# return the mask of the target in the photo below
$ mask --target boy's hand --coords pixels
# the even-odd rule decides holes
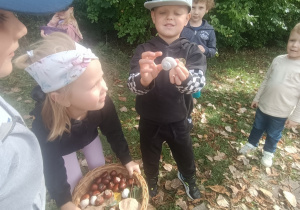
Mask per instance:
[[[205,48],[201,45],[198,45],[198,47],[203,54],[205,52]]]
[[[170,70],[169,73],[170,83],[178,85],[181,85],[183,81],[185,81],[189,76],[189,72],[186,68],[184,64],[177,59],[176,58],[177,66]]]
[[[45,38],[47,36],[44,32],[44,30],[41,30],[41,34],[40,32],[41,36],[41,37]]]
[[[162,55],[162,52],[152,52],[148,51],[143,53],[142,54],[141,58],[142,57],[139,61],[141,78],[141,84],[145,87],[149,86],[149,85],[157,76],[162,69],[162,68],[161,64],[156,65],[154,62],[154,60],[158,57]]]
[[[133,171],[135,171],[139,173],[140,174],[141,174],[140,167],[139,169],[139,164],[134,162],[135,161],[130,161],[130,162],[125,165],[125,166],[129,173],[129,176],[132,177],[133,173]]]
[[[258,106],[258,102],[257,101],[253,101],[251,104],[251,108],[257,108]]]
[[[290,128],[295,127],[299,124],[298,123],[291,120],[287,119],[285,125],[286,128]]]

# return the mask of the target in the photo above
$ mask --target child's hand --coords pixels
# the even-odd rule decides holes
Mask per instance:
[[[135,163],[134,161],[130,161],[130,162],[125,165],[125,166],[129,173],[129,176],[132,177],[133,173],[133,171],[135,171],[139,173],[140,174],[141,174],[140,167],[139,169],[139,164]]]
[[[257,101],[253,101],[251,104],[251,108],[257,108],[258,106],[258,102]]]
[[[287,119],[285,125],[286,128],[290,128],[295,127],[299,124],[298,123],[291,120]]]
[[[139,61],[141,78],[141,84],[145,87],[149,86],[153,79],[155,79],[159,73],[162,69],[161,64],[156,65],[154,62],[154,60],[158,57],[162,55],[162,52],[152,52],[149,51],[142,53],[142,57]]]
[[[203,54],[205,52],[205,48],[201,45],[198,45],[198,47],[201,51]]]
[[[176,58],[177,66],[170,70],[169,73],[170,83],[178,85],[181,85],[183,81],[185,81],[189,76],[189,72],[186,68],[184,64],[177,59]]]
[[[41,33],[41,37],[45,38],[47,36],[44,32],[44,30],[41,30],[40,35]]]

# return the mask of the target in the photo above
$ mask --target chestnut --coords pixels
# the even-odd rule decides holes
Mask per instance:
[[[119,184],[115,184],[113,188],[112,189],[113,192],[118,192],[119,190]]]
[[[110,182],[112,180],[112,176],[108,174],[105,178],[106,180],[107,178]]]
[[[81,197],[80,201],[81,200],[89,199],[90,197],[90,195],[89,194],[85,194]]]
[[[127,180],[124,176],[121,180],[122,183],[122,181],[126,183]]]
[[[98,195],[96,201],[95,202],[95,206],[99,206],[103,204],[104,203],[104,199],[102,195]]]
[[[106,185],[109,184],[110,181],[108,179],[104,179],[103,178],[102,183]]]
[[[114,177],[113,181],[115,184],[120,183],[121,179],[120,178],[116,176],[117,177]]]
[[[92,191],[98,190],[98,185],[95,183],[93,183],[90,188],[91,192]]]
[[[117,175],[117,172],[114,170],[113,169],[110,173],[111,176],[113,177]]]
[[[119,177],[121,179],[125,176],[121,173],[120,173],[116,176]]]
[[[98,184],[100,184],[102,179],[103,178],[99,177],[95,179],[95,183]]]
[[[105,191],[107,187],[106,186],[106,185],[102,183],[101,182],[98,186],[99,191],[101,192]]]
[[[101,194],[99,190],[96,190],[92,192],[92,196],[96,196],[100,194]]]
[[[106,171],[102,173],[100,177],[105,178],[108,174],[108,172]]]
[[[111,190],[105,190],[103,194],[103,197],[106,199],[108,199],[112,197],[113,193]]]
[[[126,188],[127,187],[126,182],[121,181],[119,184],[119,189],[122,190]]]
[[[107,188],[112,190],[115,184],[113,182],[109,182],[109,184],[107,184]]]
[[[132,178],[130,178],[127,180],[127,184],[130,186],[132,186],[134,183],[134,179]]]

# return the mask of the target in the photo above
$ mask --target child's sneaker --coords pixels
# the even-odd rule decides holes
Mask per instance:
[[[148,189],[150,197],[155,197],[157,194],[157,184],[158,178],[156,177],[148,179],[147,180]]]
[[[188,179],[184,178],[180,172],[178,170],[178,177],[179,179],[183,184],[185,188],[187,194],[192,200],[197,199],[201,197],[200,192],[197,186],[196,187],[196,183],[195,176],[192,176],[194,177]]]
[[[239,151],[239,153],[245,155],[249,153],[251,151],[255,149],[256,149],[256,147],[252,145],[252,144],[248,142],[248,143],[245,144]]]
[[[266,167],[271,167],[273,162],[273,160],[272,160],[274,156],[274,154],[266,151],[263,151],[263,156],[261,160],[261,163]]]

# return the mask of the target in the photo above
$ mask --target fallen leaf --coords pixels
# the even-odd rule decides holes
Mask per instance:
[[[225,157],[225,153],[224,153],[217,151],[217,155],[213,157],[215,158],[214,159],[215,161],[219,161],[223,160],[226,156]]]
[[[85,159],[84,158],[81,162],[81,166],[88,167],[87,160]]]
[[[171,186],[173,189],[177,189],[179,186],[183,185],[181,181],[177,178],[173,179],[171,182]]]
[[[170,172],[172,169],[172,165],[170,164],[164,164],[163,167],[164,169]]]
[[[292,131],[297,134],[299,133],[296,129],[296,127],[292,127]]]
[[[216,192],[223,194],[227,194],[225,195],[230,196],[230,194],[224,186],[218,185],[214,185],[216,186],[206,186]]]
[[[269,197],[273,202],[273,194],[269,191],[265,189],[261,188],[258,189],[264,194],[264,197],[265,195],[268,199]]]
[[[171,189],[172,191],[171,183],[170,179],[169,181],[168,179],[165,183],[165,189],[170,191]]]
[[[125,86],[121,85],[116,85],[119,87],[123,88]]]
[[[183,198],[178,198],[180,199],[177,199],[175,203],[176,205],[181,207],[182,210],[187,210],[188,208],[187,204],[184,200],[183,202]]]
[[[128,98],[124,97],[119,96],[119,100],[125,102],[128,100],[126,99]]]
[[[227,208],[229,207],[229,203],[228,202],[222,195],[219,195],[217,199],[217,204],[222,207]]]
[[[213,162],[213,158],[207,155],[206,156],[208,159],[209,160],[212,162]]]
[[[297,153],[297,149],[295,147],[291,146],[287,146],[283,149],[287,152],[293,154],[293,153]]]
[[[293,207],[296,207],[297,206],[297,202],[295,196],[291,193],[287,191],[283,191],[284,196]]]
[[[121,109],[120,107],[120,111],[123,112],[127,112],[128,110],[124,105]]]
[[[230,126],[225,126],[225,130],[229,132],[232,132],[232,130]]]
[[[239,108],[238,111],[240,114],[245,113],[243,112],[247,111],[247,109],[243,107],[244,108]]]
[[[257,190],[253,187],[251,186],[248,190],[251,196],[256,197],[258,194]]]

